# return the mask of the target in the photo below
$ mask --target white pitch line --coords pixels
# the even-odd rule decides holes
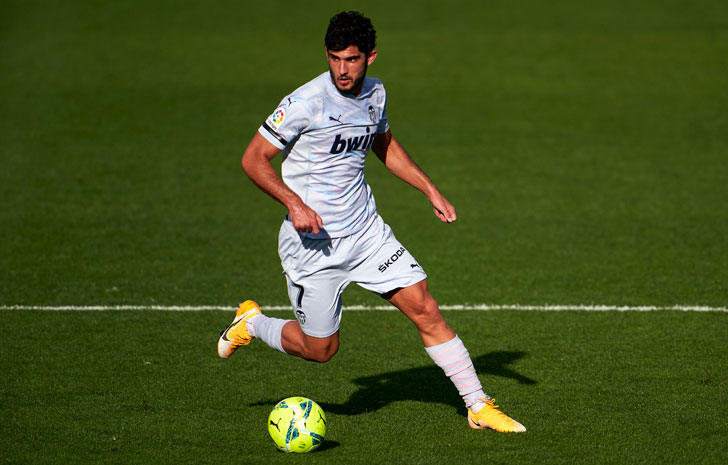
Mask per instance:
[[[477,305],[441,305],[440,310],[475,311],[493,311],[506,310],[529,311],[572,311],[595,312],[644,312],[667,311],[700,312],[719,312],[728,313],[728,307],[719,307],[695,305],[655,306],[623,306],[601,305],[511,305],[479,304]],[[160,305],[74,305],[54,306],[32,305],[0,305],[0,310],[37,311],[116,311],[139,310],[166,311],[232,311],[236,307],[228,306],[202,305],[194,306]],[[360,305],[343,306],[343,310],[388,311],[397,310],[393,306],[389,305],[368,306]],[[290,306],[263,306],[264,310],[291,310]]]

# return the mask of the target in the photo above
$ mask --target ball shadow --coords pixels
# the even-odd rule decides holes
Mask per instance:
[[[318,448],[314,451],[312,452],[317,453],[321,453],[328,450],[333,449],[342,445],[338,442],[324,439],[324,440]]]

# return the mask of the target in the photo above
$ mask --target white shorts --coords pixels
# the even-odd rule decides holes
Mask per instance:
[[[307,335],[321,338],[331,336],[339,330],[341,318],[341,294],[351,281],[370,291],[381,294],[415,284],[426,279],[427,275],[415,259],[394,236],[389,226],[378,215],[362,230],[349,236],[338,238],[312,239],[299,234],[288,219],[284,220],[279,233],[279,254],[287,281],[289,297],[302,330]]]

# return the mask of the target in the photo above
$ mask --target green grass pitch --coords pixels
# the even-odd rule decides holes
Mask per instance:
[[[527,433],[513,436],[468,428],[463,405],[453,386],[429,360],[409,322],[396,312],[345,312],[342,328],[342,349],[328,364],[318,365],[287,357],[255,341],[226,361],[216,357],[216,330],[226,324],[230,315],[222,312],[1,312],[2,317],[2,445],[4,460],[11,463],[261,463],[418,463],[423,464],[492,463],[723,463],[726,457],[728,352],[725,315],[672,312],[650,313],[444,312],[466,343],[486,388],[505,410],[527,426]],[[328,434],[322,450],[299,459],[278,452],[267,434],[266,416],[278,400],[295,394],[314,398],[328,414]]]
[[[386,83],[391,130],[457,208],[456,224],[439,224],[422,195],[393,178],[374,157],[366,170],[381,214],[428,272],[432,293],[441,304],[728,306],[728,5],[720,0],[413,2],[374,1],[363,8],[377,27],[379,56],[369,72]],[[214,344],[231,315],[223,312],[49,312],[0,310],[0,462],[7,463],[576,463],[728,463],[728,322],[726,313],[447,311],[444,315],[468,345],[487,391],[529,431],[516,436],[469,430],[456,392],[429,361],[411,325],[396,312],[346,311],[340,354],[321,366],[283,356],[255,343],[228,361],[216,359]],[[238,164],[245,144],[285,94],[325,70],[323,35],[329,16],[353,5],[343,2],[253,2],[8,0],[0,19],[0,305],[233,305],[252,297],[265,307],[287,303],[275,241],[283,210],[245,179]],[[320,403],[330,417],[327,441],[321,451],[297,458],[277,453],[266,435],[265,417],[275,402],[290,395],[306,395]],[[382,300],[352,286],[344,293],[345,305],[380,305]]]

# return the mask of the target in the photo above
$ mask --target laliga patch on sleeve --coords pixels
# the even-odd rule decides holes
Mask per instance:
[[[272,115],[268,118],[267,123],[273,130],[278,130],[280,126],[285,119],[286,114],[283,107],[278,107]]]

